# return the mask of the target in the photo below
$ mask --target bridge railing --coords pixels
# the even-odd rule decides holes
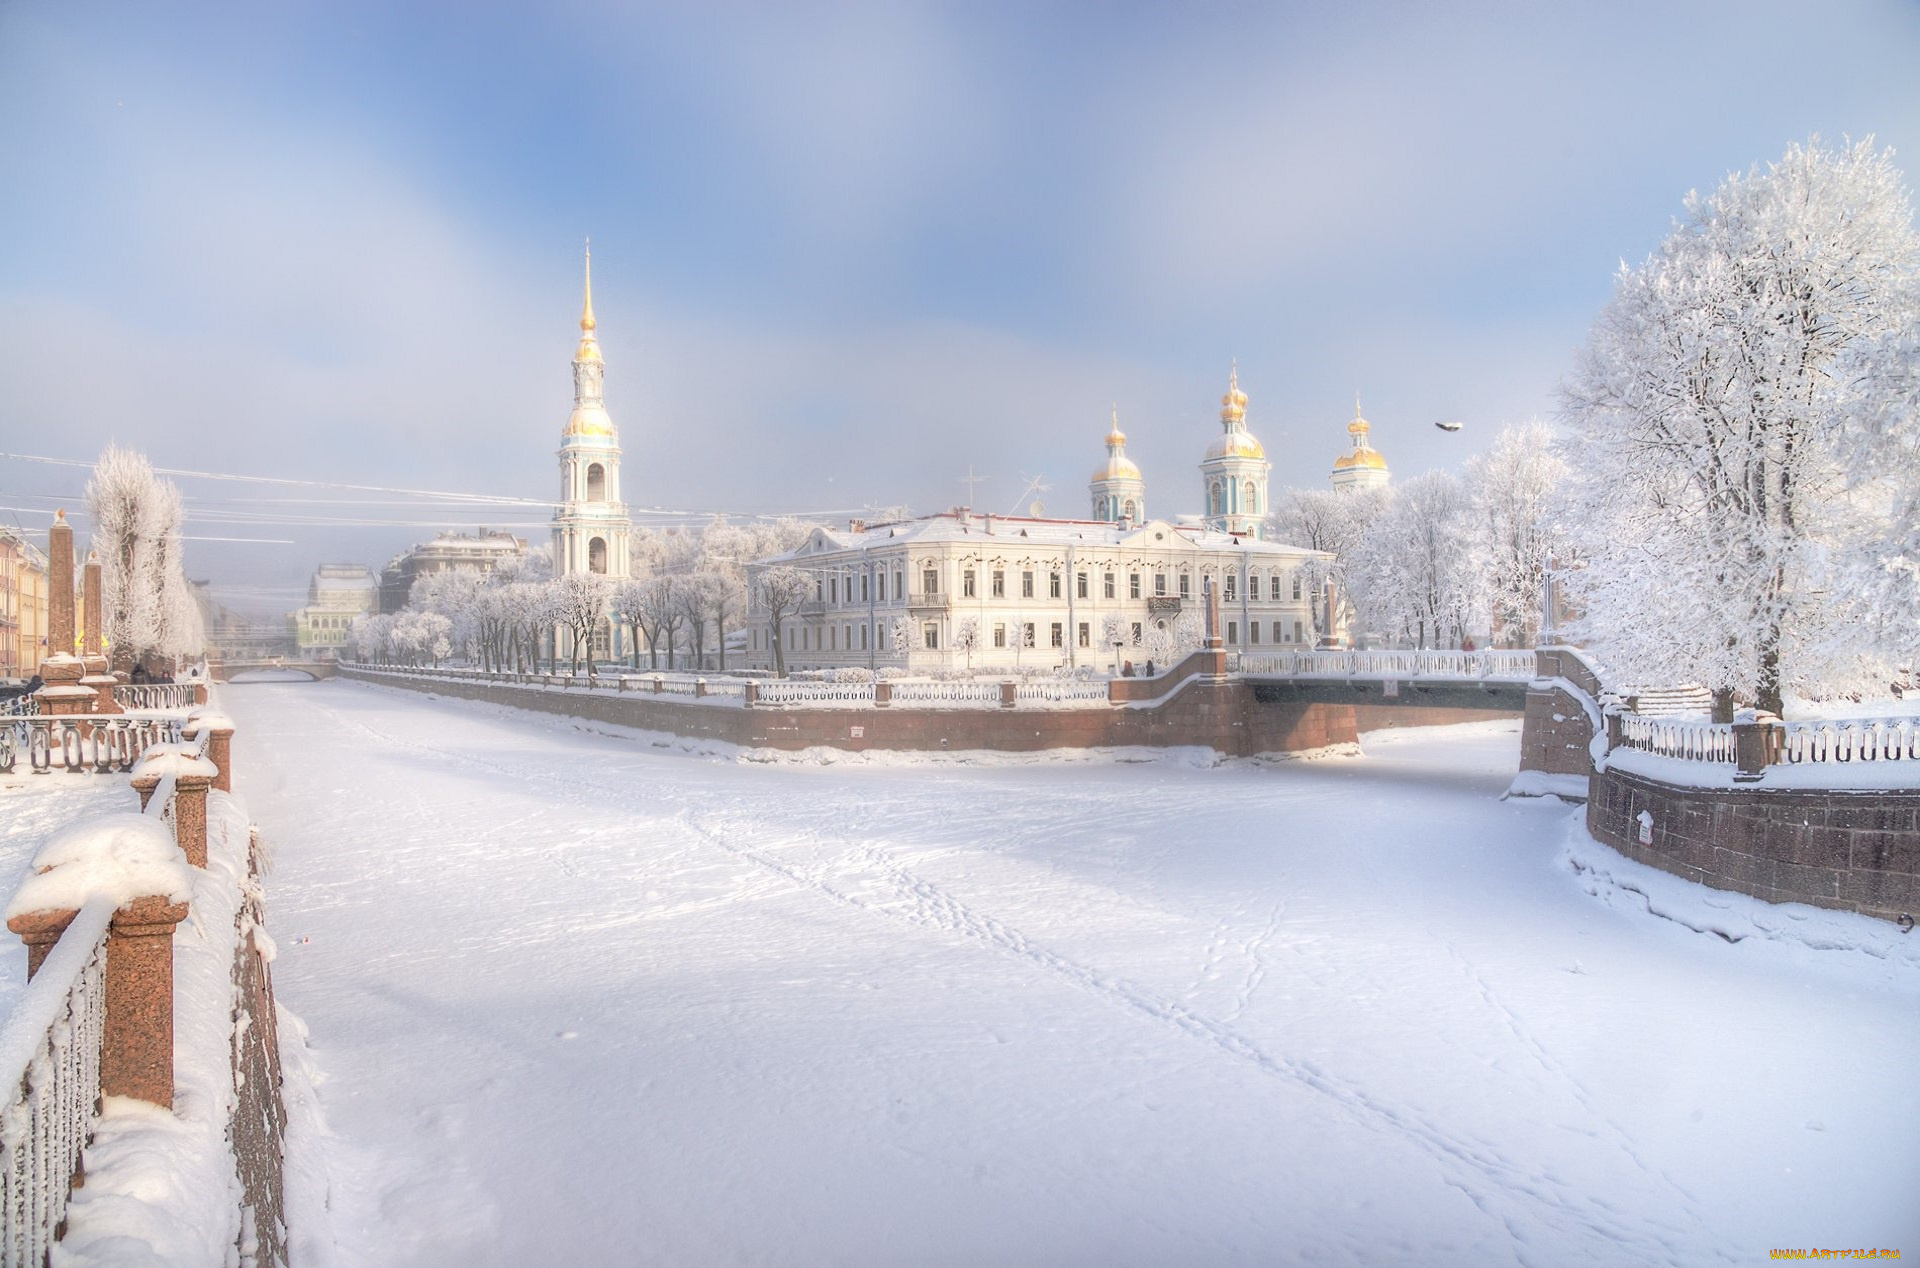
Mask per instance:
[[[1441,650],[1390,649],[1386,650],[1303,650],[1256,654],[1241,652],[1238,670],[1245,675],[1262,677],[1415,679],[1419,678],[1526,681],[1536,676],[1536,656],[1531,649]]]

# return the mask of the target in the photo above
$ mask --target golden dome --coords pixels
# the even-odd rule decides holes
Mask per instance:
[[[1207,461],[1223,458],[1245,458],[1265,460],[1266,456],[1262,444],[1253,436],[1244,430],[1228,431],[1213,442],[1206,454]]]
[[[1107,463],[1093,474],[1092,481],[1127,480],[1138,481],[1142,479],[1141,470],[1123,452],[1126,437],[1118,423],[1116,406],[1113,411],[1110,430],[1105,440],[1110,455]]]
[[[1334,471],[1362,468],[1385,470],[1387,466],[1385,459],[1379,452],[1370,448],[1352,450],[1334,461]]]
[[[1248,396],[1237,386],[1237,360],[1232,366],[1228,391],[1222,398],[1221,419],[1226,422],[1238,422],[1244,419]]]
[[[594,403],[585,403],[575,407],[562,438],[587,437],[602,437],[611,439],[616,435],[610,418],[603,407]]]

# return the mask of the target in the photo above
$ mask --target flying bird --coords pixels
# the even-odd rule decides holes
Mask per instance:
[[[1434,424],[1438,429],[1448,432],[1457,432],[1462,429],[1463,423],[1459,421],[1439,421]]]

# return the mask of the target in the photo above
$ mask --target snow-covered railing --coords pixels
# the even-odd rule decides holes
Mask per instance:
[[[1016,687],[1016,703],[1020,705],[1041,704],[1066,704],[1107,705],[1110,699],[1110,690],[1105,680],[1043,680],[1019,683]]]
[[[783,680],[757,683],[758,704],[790,706],[827,705],[875,705],[875,686],[871,683],[799,682]],[[899,699],[897,686],[895,698]]]
[[[919,705],[956,705],[1000,707],[1002,696],[1000,682],[936,681],[896,681],[891,682],[891,696],[894,704]]]
[[[168,683],[164,684],[123,684],[113,687],[113,700],[124,709],[184,709],[193,707],[196,703],[193,683]]]
[[[38,698],[32,694],[23,694],[0,701],[0,718],[29,717],[38,715]]]
[[[1786,765],[1920,760],[1920,718],[1897,717],[1789,722],[1778,724],[1782,732],[1775,760]]]
[[[1472,651],[1440,650],[1306,650],[1256,654],[1241,652],[1238,671],[1246,675],[1266,677],[1379,678],[1405,679],[1434,677],[1528,681],[1535,676],[1536,654],[1530,649],[1493,649]]]
[[[1733,725],[1628,714],[1616,714],[1619,746],[1677,759],[1706,762],[1732,763],[1737,760],[1736,742]]]
[[[68,772],[127,773],[145,750],[157,743],[179,741],[184,723],[180,716],[167,714],[120,714],[116,715],[65,715],[21,718],[0,726],[0,774],[13,771],[22,752],[26,753],[31,771],[44,774],[58,768]]]
[[[7,1268],[37,1268],[45,1262],[64,1217],[74,1175],[91,1132],[100,1095],[101,1046],[105,1008],[106,936],[115,911],[114,899],[99,895],[83,905],[35,973],[0,1033],[0,1087],[12,1089],[11,1099],[0,1105],[0,1264]]]

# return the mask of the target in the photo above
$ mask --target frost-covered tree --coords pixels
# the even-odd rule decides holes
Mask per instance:
[[[1271,539],[1333,555],[1332,561],[1310,560],[1300,567],[1307,594],[1318,594],[1330,580],[1343,593],[1347,592],[1347,569],[1359,555],[1374,522],[1379,519],[1393,498],[1389,488],[1340,490],[1318,489],[1289,489],[1276,501],[1268,522]],[[1317,633],[1327,636],[1323,604],[1310,605]]]
[[[575,572],[552,582],[556,624],[569,632],[572,646],[572,672],[578,673],[584,654],[590,677],[596,672],[591,652],[593,636],[607,612],[613,586],[603,575]]]
[[[1121,648],[1130,638],[1129,624],[1121,614],[1109,612],[1102,618],[1101,642],[1113,648],[1117,663]]]
[[[1472,559],[1472,508],[1463,482],[1449,473],[1436,470],[1400,483],[1380,517],[1371,525],[1355,559],[1345,569],[1348,590],[1365,627],[1422,647],[1456,645],[1480,606],[1479,574]]]
[[[1861,685],[1888,672],[1901,649],[1876,644],[1861,575],[1884,574],[1885,542],[1871,502],[1848,465],[1886,454],[1884,440],[1858,434],[1883,385],[1860,358],[1913,326],[1912,286],[1920,254],[1907,195],[1890,155],[1865,142],[1839,149],[1794,145],[1779,162],[1728,178],[1711,196],[1689,195],[1683,219],[1647,262],[1622,270],[1563,396],[1564,455],[1575,476],[1569,499],[1569,535],[1588,565],[1577,577],[1580,634],[1621,673],[1645,681],[1701,681],[1716,691],[1723,711],[1736,696],[1777,712],[1786,688],[1809,692]]]
[[[802,570],[785,566],[776,566],[761,571],[756,580],[758,606],[765,613],[777,676],[785,677],[784,621],[813,596],[815,587],[813,578]]]
[[[180,538],[182,506],[178,488],[156,476],[144,455],[111,444],[102,454],[85,492],[93,524],[93,546],[102,560],[104,624],[116,668],[127,669],[145,657],[178,658],[198,654],[204,647],[204,632],[199,610],[184,574]],[[71,655],[74,648],[49,649]]]
[[[1565,472],[1565,464],[1552,450],[1550,429],[1537,422],[1504,428],[1490,449],[1467,463],[1467,480],[1472,503],[1474,557],[1489,610],[1489,631],[1510,648],[1532,646],[1540,620],[1544,572],[1558,542],[1553,501]]]
[[[971,672],[971,656],[979,648],[981,641],[980,623],[978,618],[969,616],[963,619],[956,625],[953,636],[953,646],[965,654],[967,671]]]

